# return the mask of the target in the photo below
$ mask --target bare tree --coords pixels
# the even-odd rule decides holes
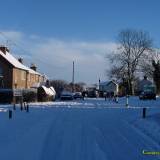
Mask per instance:
[[[122,79],[126,81],[127,83],[128,93],[130,94],[134,94],[133,84],[135,77],[136,72],[139,68],[140,61],[152,48],[152,41],[148,33],[143,31],[128,29],[121,31],[118,36],[118,46],[116,52],[109,57],[109,59],[112,65],[112,67],[109,73],[110,73],[110,76],[115,78],[118,79]]]
[[[154,81],[156,85],[158,95],[159,93],[160,95],[160,60],[156,62],[154,61],[152,62],[153,68],[154,66],[153,77]]]
[[[50,83],[51,86],[53,86],[56,92],[58,97],[60,97],[61,92],[65,89],[69,87],[66,86],[68,86],[68,82],[67,82],[63,80],[51,80]]]
[[[71,83],[66,82],[68,81],[62,80],[51,80],[50,82],[50,86],[53,86],[56,92],[58,97],[60,97],[61,93],[61,92],[65,90],[66,91],[70,91],[71,93],[73,84]],[[83,82],[78,82],[80,83],[76,83],[74,84],[75,88],[75,92],[82,92],[84,90],[84,86],[87,85]]]
[[[154,79],[153,75],[155,70],[155,66],[157,63],[157,66],[159,62],[160,64],[160,51],[158,49],[154,49],[150,54],[146,55],[145,56],[142,60],[141,58],[140,66],[141,70],[139,71],[144,72],[142,73],[151,79],[155,80]]]

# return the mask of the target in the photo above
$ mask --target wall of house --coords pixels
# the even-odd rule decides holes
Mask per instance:
[[[0,65],[0,88],[12,88],[12,72],[13,68],[12,65],[11,65],[6,61],[2,58],[0,57],[1,58]]]
[[[118,85],[117,85],[113,83],[109,83],[106,87],[106,91],[109,92],[114,92],[116,95],[118,92]]]
[[[22,89],[26,88],[30,88],[36,83],[42,82],[43,80],[42,76],[30,73],[27,71],[22,70],[20,69],[14,68],[13,71],[13,88]]]
[[[22,89],[27,88],[27,78],[26,80],[27,75],[27,71],[21,69],[15,68],[13,68],[13,77],[12,88],[15,89]]]
[[[28,71],[21,69],[15,68],[5,59],[0,55],[0,88],[11,89],[22,89],[29,88],[35,84],[36,83],[43,82],[44,80],[45,79],[41,76],[36,74],[30,73]]]
[[[111,82],[109,83],[108,83],[101,85],[100,83],[99,90],[102,92],[114,92],[114,94],[118,94],[119,90],[118,84],[117,86],[115,83]]]
[[[1,58],[0,63],[0,88],[15,89],[20,89],[29,88],[34,85],[33,84],[41,82],[43,82],[43,77],[39,75],[28,73],[29,72],[21,69],[15,68],[4,59],[0,57]]]
[[[32,87],[35,83],[38,83],[43,82],[43,77],[42,76],[30,73],[27,74],[27,80],[28,78],[27,83],[27,88],[28,88]]]
[[[99,85],[99,91],[106,91],[104,89],[104,85]]]

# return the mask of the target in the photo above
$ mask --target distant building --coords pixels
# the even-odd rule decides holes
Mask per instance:
[[[108,94],[117,95],[119,91],[119,85],[114,81],[107,81],[105,82],[100,82],[99,85],[99,91],[101,95],[102,97],[104,93]]]
[[[8,48],[3,46],[0,46],[0,88],[9,89],[27,89],[32,87],[33,86],[37,86],[45,81],[45,76],[44,76],[35,70],[38,68],[33,64],[30,68],[26,66],[23,64],[23,60],[21,58],[18,60],[11,54],[10,53]]]
[[[93,84],[86,87],[86,93],[88,97],[98,97],[99,96],[98,93],[98,85],[97,84]]]

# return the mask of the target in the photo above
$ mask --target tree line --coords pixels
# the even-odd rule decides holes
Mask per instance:
[[[60,97],[61,93],[61,92],[65,90],[65,91],[76,92],[82,92],[84,90],[84,86],[87,85],[83,82],[79,82],[74,84],[72,83],[70,83],[64,80],[52,80],[49,82],[51,87],[52,86],[53,86],[55,90],[58,97]]]

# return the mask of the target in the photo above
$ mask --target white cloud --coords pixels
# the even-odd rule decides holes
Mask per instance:
[[[14,43],[14,41],[19,42],[23,41],[21,40],[24,39],[24,34],[20,32],[12,31],[2,31],[1,29],[0,34],[0,43],[7,45],[16,45],[12,43]]]
[[[59,79],[64,79],[71,82],[72,74],[72,62],[75,61],[75,79],[77,82],[82,81],[89,83],[97,83],[99,78],[105,80],[105,70],[108,66],[105,58],[106,53],[110,53],[116,48],[116,44],[111,42],[98,42],[76,41],[72,41],[60,40],[52,38],[45,38],[34,35],[30,35],[28,36],[22,33],[18,32],[14,32],[10,31],[11,32],[3,32],[9,37],[13,40],[17,41],[24,45],[19,48],[26,50],[26,52],[23,57],[32,63],[35,62],[38,66],[39,70],[47,74],[50,78]],[[19,54],[21,51],[14,51]],[[27,51],[29,51],[28,53],[27,55]]]

